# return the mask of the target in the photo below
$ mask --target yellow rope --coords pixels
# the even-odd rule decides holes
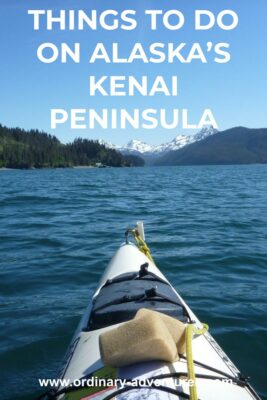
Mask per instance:
[[[132,234],[136,242],[137,246],[141,252],[143,252],[147,257],[147,258],[155,264],[149,249],[146,243],[141,237],[137,230],[135,229],[133,229],[132,232]]]
[[[197,390],[195,381],[194,362],[192,348],[192,343],[194,334],[197,335],[201,335],[205,333],[209,328],[207,324],[203,324],[203,328],[200,329],[189,323],[186,328],[186,354],[188,374],[188,379],[190,382],[189,388],[190,396],[190,400],[198,400]],[[152,257],[149,249],[145,241],[141,237],[136,228],[130,231],[132,234],[140,251],[144,253],[151,262],[155,263]]]
[[[196,384],[195,379],[194,364],[192,348],[192,344],[193,336],[194,334],[199,335],[201,335],[205,333],[209,328],[207,324],[203,324],[203,328],[201,329],[197,328],[193,325],[192,324],[188,324],[186,328],[186,353],[187,363],[188,375],[188,379],[190,382],[189,388],[190,394],[190,400],[197,400],[198,398]]]

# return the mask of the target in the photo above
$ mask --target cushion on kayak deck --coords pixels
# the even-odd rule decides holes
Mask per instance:
[[[99,336],[100,353],[104,365],[114,367],[121,367],[140,362],[155,360],[160,360],[168,362],[173,362],[178,360],[178,355],[176,345],[167,327],[161,318],[156,313],[147,314],[143,317],[139,317],[123,324],[118,327],[103,333]]]
[[[185,352],[185,324],[184,324],[180,321],[166,315],[162,313],[143,308],[139,310],[136,314],[135,318],[146,317],[152,314],[154,314],[160,317],[165,324],[174,341],[176,344],[178,351],[179,354],[184,354]]]

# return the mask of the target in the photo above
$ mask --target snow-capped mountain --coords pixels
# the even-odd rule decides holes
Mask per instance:
[[[178,135],[170,142],[168,142],[154,147],[154,151],[153,152],[158,154],[167,152],[177,150],[193,142],[193,135]]]
[[[217,129],[215,129],[211,126],[203,128],[202,127],[201,131],[200,131],[194,135],[193,134],[194,141],[199,141],[204,139],[207,138],[207,137],[219,132]]]
[[[147,143],[136,140],[131,140],[125,145],[117,149],[123,153],[125,152],[132,153],[137,152],[142,154],[147,153],[153,153],[155,150],[155,146],[147,144]]]
[[[211,126],[200,129],[202,130],[197,133],[192,135],[179,135],[175,137],[172,141],[158,145],[151,145],[141,141],[133,139],[123,146],[120,146],[109,143],[101,139],[99,141],[100,144],[104,144],[105,146],[119,151],[124,154],[129,154],[138,155],[145,159],[145,161],[149,163],[156,158],[165,154],[170,151],[178,150],[187,145],[204,139],[211,135],[216,134],[218,131]]]
[[[106,146],[106,147],[111,149],[120,150],[120,147],[116,145],[109,142],[107,142],[102,139],[99,139],[97,140],[100,145],[102,145]]]

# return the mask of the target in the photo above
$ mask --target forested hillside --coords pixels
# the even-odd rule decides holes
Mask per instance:
[[[129,160],[120,153],[113,149],[109,149],[96,141],[84,139],[77,139],[73,142],[65,145],[60,142],[56,137],[37,130],[26,131],[19,128],[8,128],[0,125],[0,167],[15,168],[33,168],[87,166],[94,165],[98,163],[108,166],[120,167],[123,166],[133,166],[142,164],[142,159],[134,160],[136,159]]]

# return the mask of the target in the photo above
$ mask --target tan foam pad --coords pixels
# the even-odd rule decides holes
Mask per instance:
[[[135,318],[146,317],[153,314],[159,316],[165,324],[177,346],[179,355],[180,354],[184,354],[185,352],[185,328],[186,328],[185,324],[180,321],[173,318],[162,313],[143,308],[137,311]]]
[[[175,362],[178,358],[177,347],[167,327],[159,315],[152,313],[143,317],[139,317],[123,324],[118,327],[103,333],[99,336],[100,353],[104,365],[115,367],[120,367],[140,362],[155,360],[160,360],[168,362]]]

